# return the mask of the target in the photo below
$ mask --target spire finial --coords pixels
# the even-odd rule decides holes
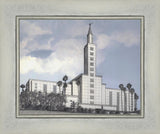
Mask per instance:
[[[92,26],[90,25],[94,23],[89,23],[90,28]]]
[[[89,23],[89,28],[87,38],[87,43],[92,43],[93,41],[93,36],[91,28],[91,24],[93,23]]]
[[[92,34],[91,25],[92,24],[94,23],[89,23],[89,29],[88,34]]]

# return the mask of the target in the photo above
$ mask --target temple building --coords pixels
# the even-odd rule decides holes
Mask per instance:
[[[66,97],[66,107],[70,107],[73,101],[78,105],[84,108],[98,109],[102,109],[110,111],[135,112],[137,108],[137,99],[135,91],[118,89],[106,88],[106,84],[102,83],[102,76],[96,75],[96,46],[93,42],[93,34],[91,28],[91,24],[89,24],[89,28],[87,36],[87,43],[84,47],[84,73],[80,74],[69,82],[67,84],[66,93],[65,91]],[[63,89],[63,86],[59,87],[56,82],[50,81],[43,81],[41,80],[29,79],[26,85],[26,89],[29,91],[38,91],[50,93],[52,92],[57,93],[62,93]]]

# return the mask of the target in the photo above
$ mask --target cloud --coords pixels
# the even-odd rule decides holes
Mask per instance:
[[[46,50],[42,49],[44,50],[37,50],[33,51],[28,54],[29,55],[33,57],[46,58],[52,53],[52,50]]]
[[[20,73],[23,74],[30,73],[28,72],[33,71],[39,73],[46,73],[53,74],[58,72],[63,74],[67,74],[69,77],[73,77],[77,75],[77,73],[81,73],[82,72],[83,64],[83,45],[79,43],[79,41],[75,39],[65,39],[67,40],[62,40],[55,44],[53,48],[54,50],[50,56],[48,58],[44,59],[39,58],[35,57],[27,56],[23,56],[20,60]]]
[[[121,32],[115,32],[110,35],[110,36],[106,34],[101,34],[97,35],[96,41],[95,41],[97,45],[97,66],[99,66],[105,59],[105,52],[103,50],[110,46],[120,44],[124,46],[129,47],[136,45],[140,44],[139,43],[140,38],[138,34],[137,34],[133,31],[125,31]]]
[[[25,56],[34,51],[41,50],[53,50],[52,43],[54,40],[53,36],[52,38],[49,39],[45,44],[39,45],[39,43],[35,40],[32,38],[27,38],[21,41],[20,44],[21,48],[20,46],[21,52],[21,56]]]
[[[27,73],[31,71],[39,72],[43,72],[42,66],[43,64],[42,65],[42,60],[38,58],[29,56],[24,56],[24,57],[20,59],[20,70],[21,74],[23,74]]]
[[[22,57],[20,62],[21,64],[21,74],[24,74],[29,72],[32,71],[39,73],[49,73],[54,75],[56,72],[69,75],[71,77],[75,76],[77,73],[81,73],[83,68],[83,50],[84,44],[81,44],[81,40],[80,42],[79,40],[74,38],[66,39],[61,40],[52,46],[51,43],[54,39],[55,38],[50,38],[47,43],[46,45],[39,45],[36,42],[31,45],[27,45],[28,52],[35,50],[50,50],[51,52],[49,56],[45,59],[44,59],[40,57],[31,57],[30,55]],[[114,42],[123,44],[125,46],[129,47],[133,45],[137,44],[137,39],[135,35],[129,32],[123,32],[119,34],[117,33],[113,33],[113,34],[109,36],[105,34],[101,34],[97,36],[96,42],[97,46],[97,66],[99,66],[105,59],[105,54],[103,50],[109,46],[113,45],[117,45]],[[131,40],[135,39],[135,41]]]
[[[81,40],[76,37],[79,36],[83,36],[85,32],[86,33],[88,29],[88,25],[84,23],[76,23],[71,27],[72,26],[67,27],[66,25],[64,32],[66,38],[67,35],[67,39],[62,39],[58,41],[56,40],[55,42],[55,37],[46,36],[49,37],[49,40],[44,42],[41,44],[38,43],[40,42],[37,37],[41,38],[40,37],[40,35],[44,35],[51,34],[53,33],[49,30],[43,29],[39,26],[34,23],[33,23],[26,21],[22,21],[21,24],[21,35],[25,35],[23,39],[20,43],[21,49],[20,70],[21,74],[25,74],[30,72],[32,71],[41,74],[46,73],[53,74],[53,75],[58,72],[58,73],[70,75],[68,76],[73,77],[78,74],[76,73],[81,73],[83,68],[83,49],[84,45]],[[105,58],[105,51],[102,51],[105,49],[110,46],[118,44],[128,47],[138,44],[139,40],[139,35],[134,32],[131,30],[129,31],[114,32],[110,35],[104,34],[105,33],[96,35],[94,39],[97,46],[97,66],[104,62]],[[47,52],[50,51],[46,58],[35,56],[36,53],[43,53]]]
[[[111,41],[110,43],[111,37],[105,34],[101,34],[97,36],[96,45],[97,43],[97,49],[100,50],[104,49],[105,48],[110,45]]]
[[[111,39],[123,44],[124,45],[128,47],[130,47],[134,45],[137,45],[139,42],[140,38],[138,34],[137,34],[133,31],[125,31],[123,32],[117,32],[113,33],[113,36],[112,34]]]
[[[34,23],[30,23],[29,21],[21,20],[21,24],[20,22],[21,26],[21,30],[22,34],[24,34],[29,37],[32,37],[37,35],[52,34],[52,32],[48,30],[45,30],[38,26]]]
[[[77,22],[70,27],[66,27],[66,29],[65,34],[71,36],[71,37],[84,36],[84,32],[85,33],[87,34],[88,30],[88,25],[87,25],[83,22]]]
[[[41,49],[50,50],[52,48],[51,45],[52,41],[54,41],[54,38],[53,37],[48,40],[45,44],[39,45],[38,40],[34,39],[38,36],[43,35],[48,35],[52,34],[52,31],[43,29],[39,26],[34,23],[28,22],[30,21],[21,20],[20,27],[20,33],[21,39],[20,46],[21,52],[21,56],[24,56],[33,51],[38,50],[43,50]]]
[[[109,36],[105,34],[103,34],[97,35],[96,43],[97,45],[97,49],[100,50],[104,49],[109,46],[114,45],[116,45],[115,42],[125,46],[130,47],[134,45],[138,45],[139,43],[140,38],[139,35],[132,31],[125,31],[121,32],[115,32],[113,33]]]

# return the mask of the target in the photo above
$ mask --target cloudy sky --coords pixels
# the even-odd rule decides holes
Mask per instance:
[[[55,81],[61,80],[64,75],[68,75],[70,80],[79,74],[83,72],[83,49],[86,44],[88,28],[88,24],[92,21],[92,32],[94,36],[93,42],[96,44],[97,50],[97,59],[96,68],[97,75],[103,75],[103,83],[106,83],[106,86],[110,88],[120,88],[117,86],[121,83],[125,85],[128,83],[132,84],[138,94],[140,94],[140,20],[20,20],[20,83],[26,83],[28,79],[37,79]]]

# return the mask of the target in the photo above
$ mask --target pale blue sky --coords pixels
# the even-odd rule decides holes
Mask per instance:
[[[106,86],[110,88],[118,88],[120,82],[126,86],[127,83],[131,83],[135,89],[139,96],[140,94],[140,20],[20,20],[20,61],[21,65],[20,76],[20,83],[26,83],[28,79],[37,79],[55,81],[61,80],[64,75],[68,75],[70,80],[79,74],[83,72],[83,49],[86,44],[86,40],[88,29],[88,24],[92,21],[92,32],[94,36],[93,42],[96,44],[97,50],[97,75],[103,75],[103,83],[106,83]]]

